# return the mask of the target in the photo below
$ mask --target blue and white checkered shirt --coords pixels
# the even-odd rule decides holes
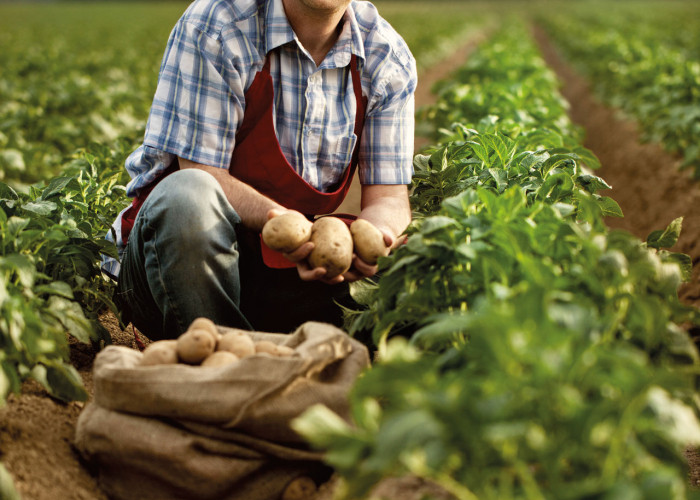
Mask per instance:
[[[245,107],[245,93],[269,54],[275,99],[274,104],[275,128],[282,151],[289,162],[309,184],[322,191],[335,185],[350,162],[356,139],[354,132],[356,102],[348,67],[353,52],[360,61],[362,89],[368,100],[359,160],[359,177],[362,184],[407,184],[411,181],[414,131],[414,92],[417,80],[415,61],[404,41],[368,1],[352,1],[344,16],[342,31],[337,42],[318,67],[298,39],[287,20],[281,0],[195,0],[174,27],[166,47],[143,144],[128,157],[125,167],[132,178],[127,187],[127,195],[133,196],[160,175],[177,156],[199,163],[228,169],[235,144],[235,134],[242,121]],[[121,213],[113,226],[117,247],[121,249]],[[105,270],[114,276],[118,275],[118,261],[105,262]]]

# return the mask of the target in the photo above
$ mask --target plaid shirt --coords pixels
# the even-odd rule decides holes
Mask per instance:
[[[363,94],[369,98],[359,157],[359,177],[362,184],[409,184],[412,176],[414,121],[414,92],[417,79],[415,61],[403,39],[380,17],[372,3],[354,0],[346,11],[339,39],[318,68],[296,36],[287,20],[281,0],[195,0],[174,27],[166,47],[143,144],[128,157],[125,167],[132,178],[127,187],[127,195],[133,196],[159,176],[177,156],[199,163],[228,169],[235,144],[235,134],[242,121],[245,107],[245,93],[269,54],[274,91],[275,130],[283,153],[292,166],[309,184],[322,191],[331,189],[341,177],[350,160],[357,139],[353,133],[356,103],[348,64],[353,53],[359,58]],[[114,233],[107,236],[122,250],[121,213],[113,225]],[[118,262],[106,260],[104,269],[114,276],[118,275]]]

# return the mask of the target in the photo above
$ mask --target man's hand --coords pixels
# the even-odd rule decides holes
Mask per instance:
[[[297,270],[300,277],[303,281],[320,281],[327,284],[336,284],[346,281],[356,281],[365,277],[370,277],[376,274],[378,266],[369,264],[363,261],[353,252],[352,268],[344,274],[330,278],[326,278],[327,270],[322,267],[312,268],[309,263],[308,258],[314,247],[314,243],[309,241],[290,252],[282,253],[286,258],[297,265]],[[268,212],[267,216],[268,220],[290,211],[289,210],[277,209],[273,209]],[[392,238],[388,233],[383,232],[385,242],[389,247],[392,243]]]
[[[362,185],[362,208],[359,218],[365,219],[374,225],[383,235],[385,245],[392,250],[404,243],[406,236],[402,234],[411,219],[411,212],[409,203],[407,185]],[[374,276],[378,270],[378,266],[362,261],[358,255],[353,255],[353,267],[343,276],[346,281],[355,281],[367,277]]]
[[[309,241],[290,252],[282,253],[286,258],[297,265],[297,270],[300,277],[303,281],[313,281],[317,280],[329,284],[336,284],[341,282],[345,279],[341,274],[333,278],[326,278],[327,271],[324,267],[311,268],[308,261],[308,257],[314,247],[314,243]],[[279,209],[273,209],[268,212],[267,216],[268,220],[280,215],[291,210]]]
[[[345,281],[351,282],[376,275],[379,266],[375,264],[373,265],[364,261],[354,252],[353,257],[352,266],[348,272],[343,275]],[[386,230],[379,229],[383,236],[384,243],[388,248],[393,249],[396,243],[396,239]]]
[[[366,219],[377,227],[383,235],[385,244],[392,250],[401,245],[405,240],[405,235],[402,234],[411,219],[411,212],[409,203],[407,185],[363,185],[362,190],[362,209],[360,217]],[[352,268],[344,274],[331,278],[326,278],[326,268],[311,268],[308,262],[308,257],[314,247],[313,242],[307,242],[295,250],[285,254],[288,259],[297,264],[297,268],[300,278],[305,281],[318,280],[328,284],[336,284],[344,281],[351,282],[376,275],[379,266],[362,261],[359,256],[353,254]],[[285,211],[284,210],[269,210],[268,219]]]

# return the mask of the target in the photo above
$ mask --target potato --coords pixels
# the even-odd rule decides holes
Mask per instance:
[[[383,234],[370,222],[364,219],[357,219],[351,224],[350,229],[353,239],[355,253],[365,262],[372,265],[376,264],[379,258],[389,254],[389,247],[386,246]]]
[[[277,345],[270,341],[263,340],[255,342],[256,353],[265,353],[273,355],[276,355],[277,349]]]
[[[200,365],[204,367],[208,366],[211,367],[224,366],[230,364],[239,360],[239,357],[233,353],[228,351],[215,351],[204,359]]]
[[[286,212],[268,220],[265,224],[262,230],[262,237],[265,244],[272,249],[281,252],[292,252],[308,241],[311,237],[312,223],[304,216],[298,212]]]
[[[287,485],[282,493],[281,500],[307,500],[313,497],[317,491],[316,483],[310,478],[306,476],[301,476],[291,481]]]
[[[177,353],[180,361],[190,364],[199,364],[215,350],[215,342],[211,332],[201,329],[191,329],[181,335],[177,340]]]
[[[143,356],[141,361],[141,365],[149,365],[176,364],[178,361],[177,346],[177,340],[161,340],[151,343],[143,352]]]
[[[237,331],[233,331],[225,334],[221,339],[217,347],[218,351],[225,351],[230,352],[241,358],[255,354],[256,350],[255,344],[251,337],[244,333],[241,333]]]
[[[288,357],[294,354],[295,350],[287,346],[278,345],[270,341],[262,340],[255,343],[256,353],[266,353],[276,357]]]
[[[214,322],[208,318],[204,317],[200,317],[193,320],[193,321],[188,328],[188,330],[201,329],[211,333],[214,338],[216,343],[221,338],[221,334],[219,333],[217,328]]]
[[[287,357],[292,356],[295,352],[296,351],[292,348],[287,346],[281,345],[277,345],[276,348],[276,355],[279,357]]]
[[[318,219],[313,223],[311,234],[311,240],[315,245],[308,258],[311,268],[324,267],[327,271],[326,278],[332,278],[346,272],[350,267],[352,262],[353,246],[352,236],[348,227],[341,219],[331,216]]]

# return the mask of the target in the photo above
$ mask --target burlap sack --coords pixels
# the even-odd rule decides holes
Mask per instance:
[[[94,366],[94,399],[85,407],[77,423],[75,445],[84,458],[97,469],[101,486],[110,498],[135,500],[217,499],[255,500],[278,499],[288,482],[300,475],[314,476],[326,472],[318,452],[310,450],[290,426],[290,421],[313,404],[321,403],[348,419],[348,392],[357,376],[370,363],[365,347],[334,326],[322,323],[307,322],[290,335],[253,332],[254,340],[265,339],[294,348],[296,353],[288,358],[275,358],[264,354],[244,358],[228,366],[207,368],[184,365],[139,366],[142,353],[125,347],[109,346],[97,356]]]

